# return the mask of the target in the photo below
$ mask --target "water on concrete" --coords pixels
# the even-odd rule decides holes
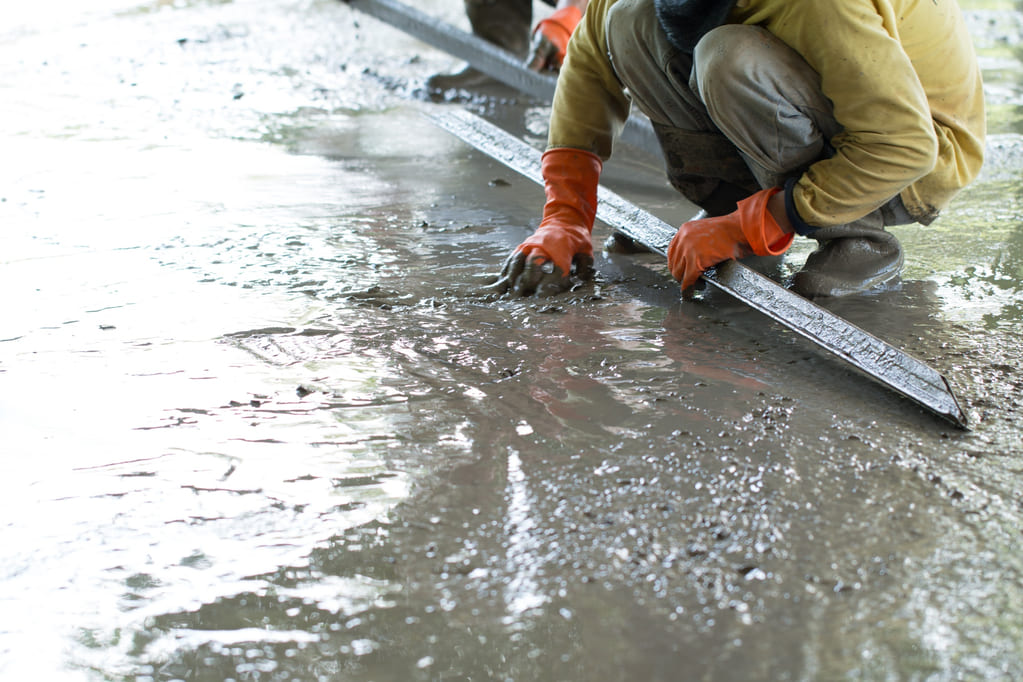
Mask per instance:
[[[105,1],[20,6],[0,29],[0,222],[0,427],[0,678],[44,680],[337,680],[1014,679],[1023,665],[1023,429],[1019,425],[1023,326],[1023,169],[1020,165],[1023,14],[1010,2],[964,2],[985,68],[992,135],[985,174],[933,226],[897,228],[909,255],[901,287],[827,304],[830,309],[943,371],[971,415],[971,431],[958,431],[721,294],[685,303],[657,256],[601,256],[596,282],[551,300],[497,300],[479,295],[479,285],[537,223],[541,189],[440,130],[421,114],[428,107],[465,106],[542,145],[546,108],[503,89],[437,103],[422,97],[428,75],[461,66],[458,61],[330,0]],[[679,223],[693,212],[670,191],[655,160],[625,149],[607,168],[607,184],[666,220]],[[431,0],[419,8],[463,26],[461,3]],[[812,245],[803,244],[781,266],[795,268]]]

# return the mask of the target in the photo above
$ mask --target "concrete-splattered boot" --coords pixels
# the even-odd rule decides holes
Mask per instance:
[[[810,236],[819,242],[819,247],[809,255],[803,267],[792,278],[791,289],[807,298],[835,297],[861,293],[888,283],[899,276],[904,262],[904,252],[896,237],[885,230],[881,211],[877,210],[861,219],[848,224],[819,229]]]
[[[520,60],[525,58],[529,45],[532,16],[532,0],[465,0],[465,10],[474,34],[508,51]],[[463,70],[450,74],[437,74],[427,80],[427,88],[433,91],[443,91],[455,89],[470,89],[494,82],[490,77],[471,66],[466,66]]]

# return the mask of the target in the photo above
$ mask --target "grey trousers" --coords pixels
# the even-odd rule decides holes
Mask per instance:
[[[620,0],[609,11],[606,22],[610,57],[616,73],[627,89],[635,105],[650,118],[665,154],[670,181],[689,199],[705,208],[723,195],[728,203],[763,188],[782,186],[789,177],[799,177],[812,163],[833,153],[828,140],[841,131],[829,99],[821,91],[819,74],[797,53],[761,27],[725,24],[708,32],[696,46],[692,57],[671,46],[657,19],[653,0]],[[897,196],[881,209],[885,225],[914,222]]]
[[[464,0],[465,11],[475,34],[491,42],[508,49],[514,53],[524,53],[532,26],[533,0]],[[543,0],[549,6],[555,6],[557,0]]]

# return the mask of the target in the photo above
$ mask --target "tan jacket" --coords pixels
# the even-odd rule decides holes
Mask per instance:
[[[812,226],[830,226],[860,218],[899,193],[911,215],[922,223],[930,222],[957,192],[977,176],[983,161],[985,117],[981,77],[972,43],[956,0],[738,0],[728,22],[762,26],[795,50],[820,74],[823,93],[833,102],[835,118],[845,129],[831,140],[837,154],[814,164],[799,180],[792,195],[801,218]],[[605,16],[616,0],[592,0],[570,43],[555,95],[548,147],[572,147],[591,151],[606,159],[611,155],[612,143],[628,115],[630,103],[608,59]]]

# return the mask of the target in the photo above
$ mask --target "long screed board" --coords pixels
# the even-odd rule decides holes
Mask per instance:
[[[968,419],[945,377],[927,364],[791,291],[733,259],[719,265],[702,275],[705,281],[771,318],[884,385],[961,428],[968,429]],[[426,114],[439,126],[476,148],[541,185],[540,152],[502,129],[464,110],[448,107],[436,107]],[[599,187],[597,218],[612,228],[657,253],[665,255],[676,229],[603,187]]]

